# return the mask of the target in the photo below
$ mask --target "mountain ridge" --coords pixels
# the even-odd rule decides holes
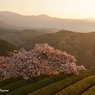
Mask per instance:
[[[89,18],[82,18],[84,19],[80,18],[81,19],[77,18],[79,19],[67,18],[63,18],[50,16],[46,14],[33,15],[24,15],[19,13],[8,11],[0,11],[0,14],[4,13],[8,15],[9,14],[10,15],[11,14],[15,15],[13,14],[17,15],[22,16],[30,16],[28,17],[33,16],[41,16],[46,17],[57,18],[62,19],[66,19],[73,20],[71,19],[76,20],[82,20],[85,19],[83,20],[87,19],[91,20],[89,19],[94,20],[95,20],[95,18],[87,17]]]
[[[32,15],[31,16],[21,15],[16,13],[10,12],[6,12],[6,11],[4,12],[0,12],[0,20],[7,24],[19,27],[23,27],[28,29],[29,27],[30,29],[37,28],[51,28],[62,29],[75,31],[82,32],[90,32],[95,30],[95,26],[94,28],[95,22],[93,21],[94,22],[90,21],[86,21],[81,19],[65,19],[53,17],[48,16],[44,14],[36,16]]]

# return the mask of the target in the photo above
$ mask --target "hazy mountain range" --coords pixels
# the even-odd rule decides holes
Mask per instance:
[[[15,13],[6,11],[2,11],[1,13],[0,11],[0,28],[9,28],[14,29],[12,28],[17,29],[30,29],[37,28],[35,29],[40,28],[47,28],[64,29],[69,30],[82,32],[95,31],[95,19],[91,18],[81,19],[62,19],[53,17],[49,17],[49,16],[42,14],[44,15],[33,16],[35,15],[28,16],[22,15]]]

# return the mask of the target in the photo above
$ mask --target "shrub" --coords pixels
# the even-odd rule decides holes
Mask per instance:
[[[0,88],[3,90],[9,90],[9,92],[12,91],[27,84],[27,81],[25,80],[22,80],[15,82],[4,86]],[[7,93],[9,93],[7,92],[2,93],[1,91],[0,95],[5,95]]]
[[[70,86],[55,94],[56,95],[80,95],[87,89],[95,84],[95,76],[90,76],[86,78],[85,78],[82,80],[78,82],[73,85]]]
[[[58,76],[53,76],[49,78],[47,78],[38,82],[34,83],[28,85],[15,90],[16,91],[13,91],[5,95],[25,95],[29,93],[39,89],[46,86],[58,81],[62,80],[63,79],[67,77],[65,76],[67,75],[56,75]],[[67,76],[72,76],[70,75],[72,74],[68,75]]]
[[[33,77],[29,78],[27,81],[28,83],[32,83],[42,80],[46,78],[49,78],[51,76],[47,75],[39,75],[41,76]]]
[[[0,82],[0,88],[3,86],[7,85],[14,82],[18,81],[18,79],[16,78],[11,78],[1,81]]]
[[[83,95],[95,95],[95,85],[93,86],[92,87],[82,94]]]
[[[75,76],[67,77],[67,78],[52,84],[47,86],[43,88],[33,92],[34,93],[27,94],[30,95],[52,95],[63,89],[68,86],[80,80],[81,79],[83,79],[81,77],[74,75]]]
[[[0,82],[0,87],[4,89],[7,88],[11,91],[10,92],[14,90],[23,86],[24,85],[25,85],[39,81],[48,77],[49,77],[51,76],[43,75],[41,76],[33,77],[27,80],[23,80],[23,78],[22,77],[14,78],[10,78]],[[59,75],[60,77],[62,76],[60,75]],[[3,94],[7,94],[5,93],[3,93]],[[17,82],[16,83],[16,81],[17,81]],[[2,93],[1,93],[1,94],[2,94]]]

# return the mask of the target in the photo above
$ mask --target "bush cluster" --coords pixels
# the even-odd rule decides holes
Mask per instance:
[[[95,75],[91,76],[90,76],[86,78],[85,78],[82,80],[66,88],[55,94],[56,95],[80,95],[86,90],[95,84]]]
[[[17,89],[11,92],[10,92],[7,94],[5,95],[26,95],[34,91],[44,87],[51,84],[61,80],[65,78],[66,78],[66,75],[55,75],[57,76],[53,76],[49,78],[46,78],[43,80],[33,83],[30,84]],[[71,74],[68,74],[67,76],[71,76]]]
[[[95,85],[93,86],[87,90],[87,91],[82,94],[83,95],[95,95]]]
[[[43,88],[33,92],[27,95],[52,95],[56,93],[70,85],[71,85],[76,82],[82,79],[81,77],[74,75],[70,77],[68,77],[62,80],[47,86]]]

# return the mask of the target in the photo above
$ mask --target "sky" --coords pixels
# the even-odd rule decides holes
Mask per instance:
[[[71,18],[75,19],[86,18],[95,18],[95,0],[0,0],[0,11],[9,11],[17,13],[24,15],[36,15],[45,14],[52,17],[65,18]]]

